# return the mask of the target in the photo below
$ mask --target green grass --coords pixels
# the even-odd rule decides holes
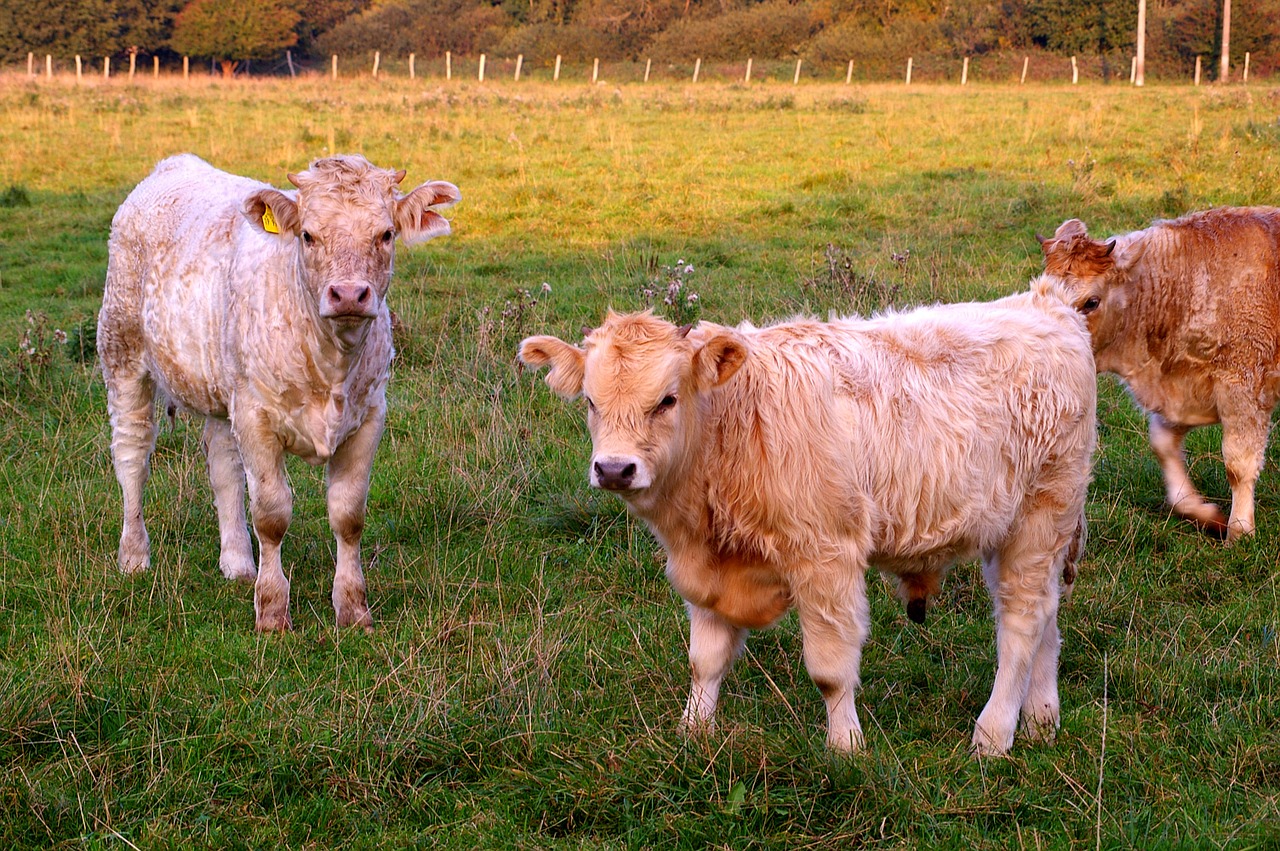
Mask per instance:
[[[966,742],[993,681],[993,628],[976,566],[957,567],[926,627],[913,626],[881,582],[871,582],[873,623],[860,706],[869,749],[850,760],[823,751],[823,703],[805,674],[795,617],[753,637],[725,687],[717,733],[687,742],[674,731],[687,690],[685,613],[663,578],[660,548],[614,499],[587,488],[584,414],[514,367],[515,344],[529,332],[573,336],[607,309],[643,306],[642,290],[683,259],[703,316],[725,322],[999,296],[1022,288],[1040,265],[1035,236],[1076,215],[1101,235],[1208,205],[1274,202],[1280,181],[1276,89],[1163,87],[609,86],[328,81],[55,85],[0,78],[0,612],[0,846],[27,847],[678,847],[1269,848],[1280,844],[1280,489],[1273,446],[1258,494],[1258,537],[1227,549],[1169,516],[1141,417],[1116,382],[1100,378],[1100,447],[1091,494],[1089,556],[1061,621],[1063,728],[1053,746],[1016,745],[1009,759],[971,760]],[[253,633],[252,588],[223,581],[197,423],[182,418],[160,435],[147,496],[154,571],[125,578],[113,566],[120,518],[100,376],[51,330],[92,332],[113,209],[159,158],[183,150],[276,184],[331,146],[461,187],[452,236],[402,254],[391,302],[404,322],[364,542],[375,633],[336,633],[329,601],[333,553],[319,472],[291,462],[296,514],[285,543],[296,632],[266,638]],[[1192,474],[1214,499],[1229,496],[1214,428],[1191,437]],[[39,322],[47,332],[34,357],[17,344]]]

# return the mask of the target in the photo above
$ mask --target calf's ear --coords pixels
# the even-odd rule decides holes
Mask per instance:
[[[1087,236],[1087,230],[1085,225],[1080,219],[1070,219],[1063,222],[1055,231],[1054,238],[1060,239],[1072,236]]]
[[[535,368],[550,365],[550,370],[546,377],[547,384],[556,394],[567,400],[575,398],[582,393],[586,352],[553,336],[536,336],[527,338],[520,345],[519,358],[522,363]]]
[[[257,190],[247,198],[243,207],[244,213],[252,225],[265,232],[283,237],[293,238],[299,235],[300,221],[297,204],[293,199],[281,191],[271,188]]]
[[[746,341],[740,335],[729,330],[723,330],[711,337],[695,352],[693,359],[694,376],[699,390],[705,390],[718,386],[729,380],[744,363],[748,352]]]
[[[420,185],[409,193],[397,199],[394,217],[397,229],[401,238],[406,245],[413,245],[451,232],[450,222],[435,210],[453,205],[461,199],[460,192],[454,184],[444,181],[432,181]]]

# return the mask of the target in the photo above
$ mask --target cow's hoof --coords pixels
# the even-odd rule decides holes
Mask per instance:
[[[1012,746],[1013,734],[989,736],[981,727],[975,731],[971,746],[971,752],[973,756],[981,758],[992,757],[1001,757],[1007,755]]]
[[[341,610],[336,613],[337,619],[337,627],[342,628],[355,626],[361,627],[367,632],[373,632],[373,621],[367,606],[352,607]]]
[[[224,556],[220,557],[220,570],[226,579],[234,581],[254,583],[257,577],[257,570],[252,558],[246,559],[242,556]]]
[[[262,616],[258,616],[255,626],[256,631],[261,633],[284,632],[288,632],[292,630],[293,626],[290,618],[287,612],[280,615]]]

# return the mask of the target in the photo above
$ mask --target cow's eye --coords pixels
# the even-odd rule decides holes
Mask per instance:
[[[1082,314],[1089,314],[1098,308],[1100,304],[1100,298],[1096,296],[1091,296],[1082,303],[1079,309]]]
[[[383,244],[390,244],[394,238],[394,234],[392,230],[388,229],[382,233],[380,239]]]
[[[314,238],[309,231],[302,231],[302,237],[303,241],[306,245],[310,246],[314,244]]]
[[[655,415],[663,413],[670,410],[675,407],[677,400],[676,396],[670,394],[662,398],[654,410]]]

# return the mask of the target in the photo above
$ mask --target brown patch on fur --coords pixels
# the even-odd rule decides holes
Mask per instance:
[[[789,589],[782,578],[768,566],[733,555],[721,557],[717,566],[717,576],[720,590],[700,605],[712,610],[734,625],[751,629],[761,629],[774,623],[790,610],[792,601]]]
[[[814,682],[823,697],[828,700],[837,693],[839,687],[836,683],[823,679],[815,679]]]
[[[1084,233],[1046,240],[1041,246],[1045,261],[1045,273],[1059,277],[1068,278],[1092,278],[1104,275],[1116,265],[1113,255],[1114,242],[1105,242],[1089,239]]]

